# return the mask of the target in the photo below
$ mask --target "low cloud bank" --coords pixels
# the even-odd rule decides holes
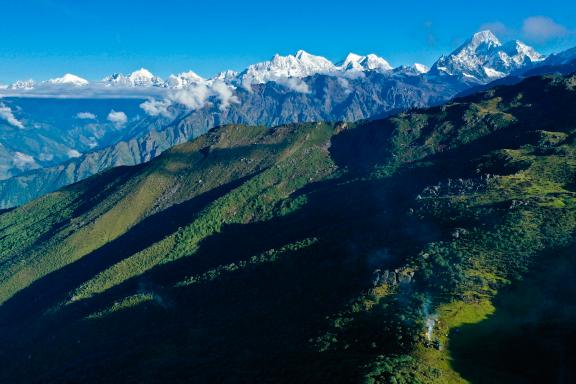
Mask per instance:
[[[30,88],[13,89],[8,87],[4,88],[0,88],[0,97],[46,98],[77,99],[93,98],[96,99],[145,99],[149,97],[161,97],[167,93],[168,89],[159,87],[111,87],[96,83],[81,87],[75,87],[67,85],[42,83]]]

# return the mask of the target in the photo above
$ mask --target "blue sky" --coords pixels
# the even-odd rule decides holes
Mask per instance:
[[[535,46],[544,53],[576,46],[576,1],[560,0],[527,0],[523,1],[485,0],[472,2],[456,1],[392,1],[376,0],[316,1],[311,0],[263,1],[105,0],[0,0],[0,83],[29,78],[42,79],[71,72],[90,79],[97,79],[114,72],[129,72],[144,66],[160,76],[191,69],[206,77],[228,68],[238,70],[253,62],[269,59],[274,53],[287,54],[302,49],[338,61],[350,51],[362,54],[377,53],[396,65],[420,62],[430,65],[441,53],[448,53],[474,32],[488,25],[504,40],[518,38]]]

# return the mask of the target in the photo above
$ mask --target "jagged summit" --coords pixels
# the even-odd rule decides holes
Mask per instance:
[[[323,57],[313,55],[300,49],[295,55],[282,56],[277,53],[271,60],[251,65],[244,71],[239,74],[237,78],[243,83],[256,84],[272,81],[283,78],[291,78],[289,77],[301,78],[313,75],[319,73],[327,73],[334,72],[337,68],[332,62]]]
[[[105,85],[110,86],[139,87],[158,86],[164,86],[165,83],[160,78],[155,76],[148,70],[143,67],[127,76],[121,73],[117,73],[110,76],[104,78],[102,81]]]
[[[238,76],[239,72],[231,70],[227,70],[219,73],[214,77],[211,79],[216,80],[217,80],[225,82],[230,82],[232,81]]]
[[[460,48],[467,47],[472,48],[476,50],[481,47],[487,47],[489,48],[501,46],[502,44],[501,42],[492,31],[488,30],[484,30],[473,34],[471,38]]]
[[[345,71],[362,71],[373,70],[383,72],[389,71],[393,69],[389,62],[382,58],[374,54],[369,54],[365,56],[360,55],[353,53],[349,53],[346,57],[338,66],[340,70]]]
[[[170,75],[167,81],[167,85],[171,88],[177,89],[181,89],[186,88],[194,84],[200,84],[205,82],[206,80],[194,72],[192,71],[188,71],[175,75]]]
[[[412,67],[415,71],[419,73],[424,74],[430,71],[430,68],[427,66],[423,64],[419,63],[414,63]]]
[[[519,69],[530,66],[544,59],[544,57],[529,46],[519,41],[513,41],[503,44],[489,29],[475,34],[462,45],[448,56],[443,56],[432,66],[431,75],[447,75],[471,82],[485,83],[506,76]]]

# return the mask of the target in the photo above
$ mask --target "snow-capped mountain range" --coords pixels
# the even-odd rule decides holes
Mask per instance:
[[[162,87],[165,86],[165,82],[161,79],[159,77],[155,76],[149,71],[143,68],[136,71],[127,76],[123,74],[117,73],[110,76],[106,77],[101,81],[105,86],[134,87],[149,87],[158,86]]]
[[[53,87],[90,88],[103,88],[112,90],[120,88],[128,89],[140,88],[183,89],[200,84],[212,84],[216,82],[222,82],[235,87],[240,86],[244,87],[292,78],[300,79],[319,74],[348,77],[371,71],[388,74],[392,76],[403,76],[450,77],[460,81],[483,84],[506,76],[516,71],[542,62],[546,58],[533,48],[519,41],[511,41],[503,44],[491,31],[482,31],[475,34],[461,46],[449,55],[443,56],[430,68],[418,63],[408,66],[404,65],[393,68],[387,60],[374,54],[362,55],[350,53],[343,60],[336,64],[321,56],[317,56],[301,50],[294,55],[281,56],[277,54],[270,60],[250,65],[241,72],[225,71],[207,80],[192,71],[169,76],[165,81],[143,68],[127,75],[117,73],[98,81],[90,81],[72,74],[67,74],[62,77],[40,82],[31,80],[19,81],[3,87],[4,90],[19,91],[32,91],[39,88]]]
[[[284,124],[320,121],[354,121],[377,118],[412,108],[422,108],[443,103],[459,95],[496,84],[518,81],[525,75],[555,73],[559,70],[574,72],[576,65],[576,48],[544,58],[532,48],[517,41],[502,44],[490,31],[476,33],[450,55],[443,56],[430,68],[418,64],[394,67],[379,56],[350,54],[338,63],[302,51],[286,56],[275,55],[271,60],[251,65],[241,72],[224,71],[207,80],[191,71],[169,76],[165,81],[144,68],[129,74],[115,74],[98,81],[90,81],[71,74],[41,82],[21,81],[0,87],[0,131],[3,135],[0,144],[0,208],[12,207],[113,166],[132,165],[147,161],[174,145],[192,139],[216,126],[227,124],[259,125],[271,127]]]

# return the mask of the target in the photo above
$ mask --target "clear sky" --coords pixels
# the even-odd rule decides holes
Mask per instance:
[[[394,65],[407,64],[417,61],[430,65],[441,53],[448,53],[474,32],[489,25],[502,40],[518,38],[535,46],[544,53],[576,46],[576,0],[489,0],[461,1],[421,0],[395,1],[374,0],[318,1],[310,0],[268,1],[102,0],[0,0],[0,83],[29,78],[43,79],[71,72],[89,79],[97,79],[114,72],[129,72],[144,66],[160,76],[191,69],[204,76],[210,76],[224,69],[242,69],[250,63],[269,59],[274,53],[289,54],[301,49],[338,61],[350,51],[362,54],[375,53],[384,57]]]

